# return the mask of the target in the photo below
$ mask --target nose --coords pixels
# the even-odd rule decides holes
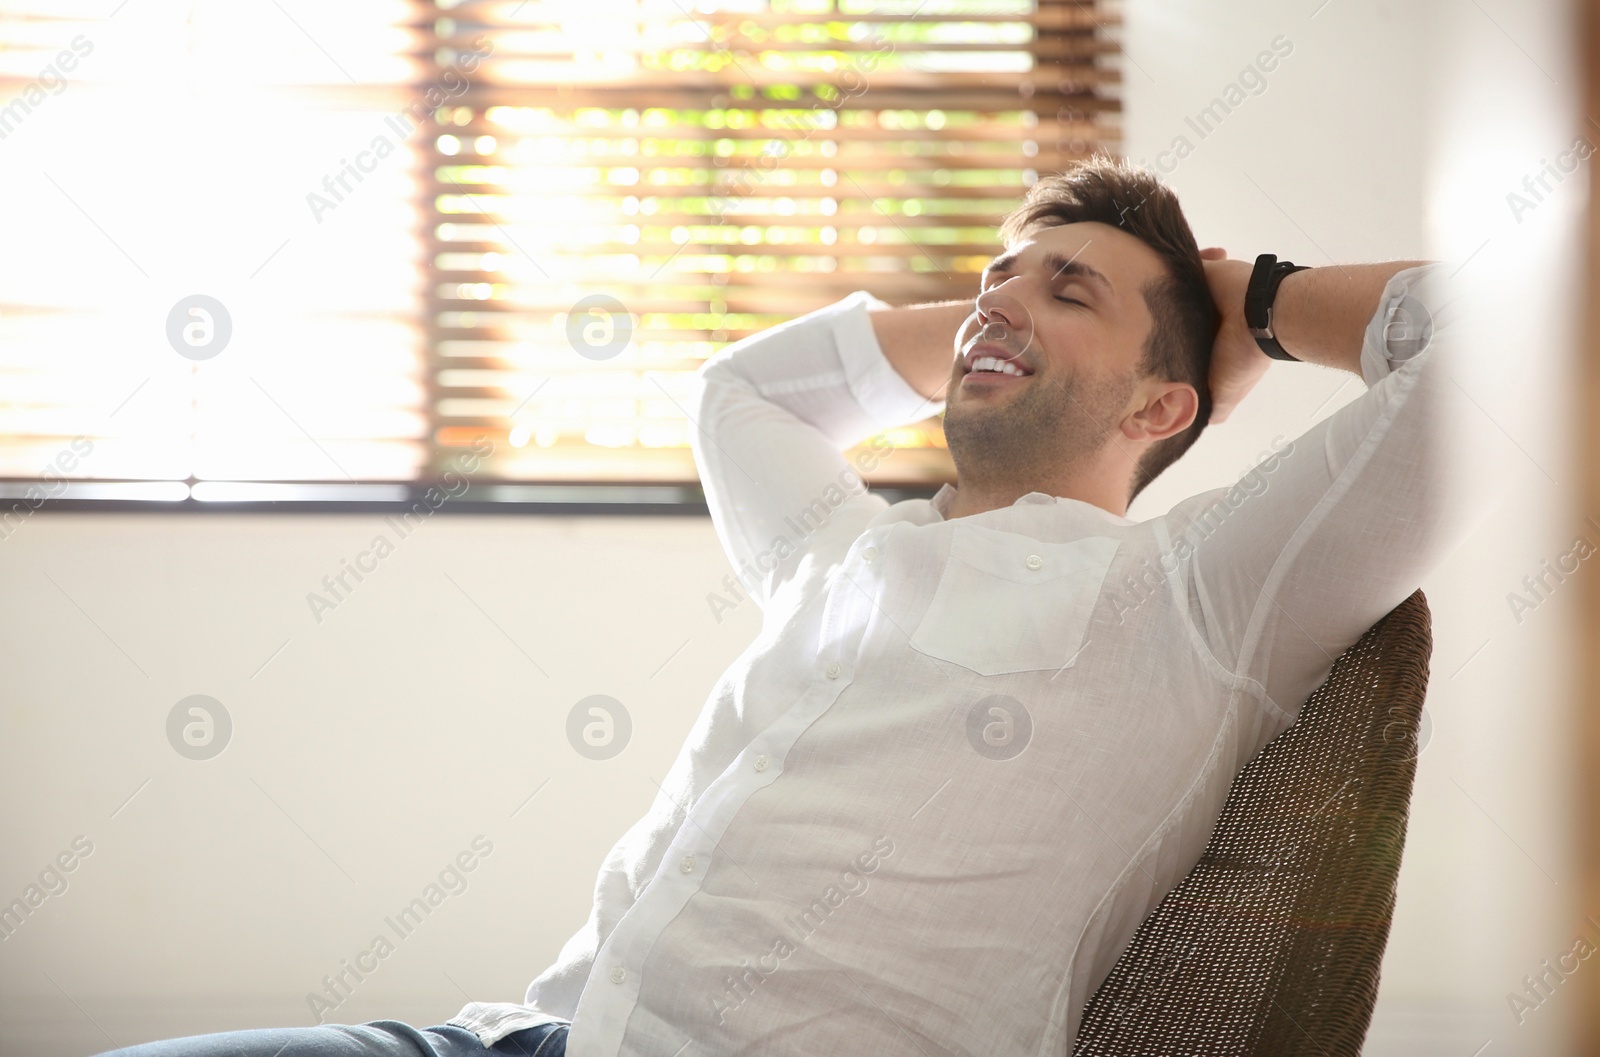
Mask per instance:
[[[1026,314],[1019,302],[1013,296],[1001,292],[1009,279],[983,290],[976,299],[975,303],[980,325],[985,325],[997,320],[1012,330],[1016,330]]]

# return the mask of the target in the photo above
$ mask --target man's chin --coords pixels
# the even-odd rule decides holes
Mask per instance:
[[[948,444],[953,438],[957,444],[967,441],[981,451],[1014,430],[1012,423],[1018,416],[1006,403],[987,398],[980,400],[965,395],[956,405],[948,405],[942,419],[942,428]]]

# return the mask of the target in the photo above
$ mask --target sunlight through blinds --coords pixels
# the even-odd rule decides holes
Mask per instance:
[[[581,0],[397,0],[333,6],[288,0],[260,9],[212,0],[0,0],[0,186],[14,205],[0,259],[0,479],[35,481],[80,436],[93,446],[67,475],[106,484],[81,496],[351,496],[337,486],[433,481],[483,437],[494,451],[473,473],[480,483],[694,483],[685,400],[691,373],[722,345],[863,288],[897,304],[971,296],[995,245],[995,226],[1037,176],[1120,141],[1115,6],[1026,0]],[[937,419],[889,433],[896,452],[867,476],[878,485],[923,485],[951,478]],[[326,488],[273,493],[298,481]]]
[[[305,8],[304,21],[252,6],[143,0],[117,7],[64,0],[5,1],[0,10],[0,185],[9,204],[0,273],[0,477],[35,476],[79,435],[92,447],[75,472],[91,479],[164,483],[168,486],[84,494],[169,496],[192,481],[409,481],[429,472],[428,364],[416,295],[421,286],[416,145],[432,138],[425,131],[403,142],[333,215],[314,216],[306,196],[389,126],[428,71],[425,7],[412,2]],[[169,337],[169,314],[195,294],[222,305],[207,324],[226,344],[211,360],[179,355]]]
[[[863,288],[897,304],[973,296],[983,264],[996,252],[995,226],[1037,176],[1118,140],[1114,16],[1098,5],[1000,0],[735,0],[686,8],[671,0],[517,2],[458,3],[437,27],[458,51],[481,39],[494,46],[471,84],[446,112],[433,169],[432,287],[427,317],[437,362],[439,439],[452,446],[481,431],[503,431],[501,477],[693,481],[685,400],[691,372],[722,345]],[[931,420],[890,433],[897,452],[867,476],[876,483],[920,484],[951,479],[938,421]]]

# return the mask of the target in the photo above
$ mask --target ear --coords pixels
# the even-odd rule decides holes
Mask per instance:
[[[1147,392],[1145,404],[1125,417],[1121,425],[1122,433],[1131,440],[1156,442],[1183,431],[1193,423],[1198,413],[1198,395],[1193,386],[1182,382],[1160,382]]]

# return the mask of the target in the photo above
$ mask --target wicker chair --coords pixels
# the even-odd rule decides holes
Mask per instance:
[[[1335,662],[1327,681],[1309,697],[1295,722],[1264,748],[1238,775],[1200,862],[1149,916],[1085,1008],[1073,1057],[1108,1055],[1358,1055],[1371,1020],[1390,923],[1416,764],[1417,739],[1432,647],[1430,610],[1419,589],[1376,624]]]

